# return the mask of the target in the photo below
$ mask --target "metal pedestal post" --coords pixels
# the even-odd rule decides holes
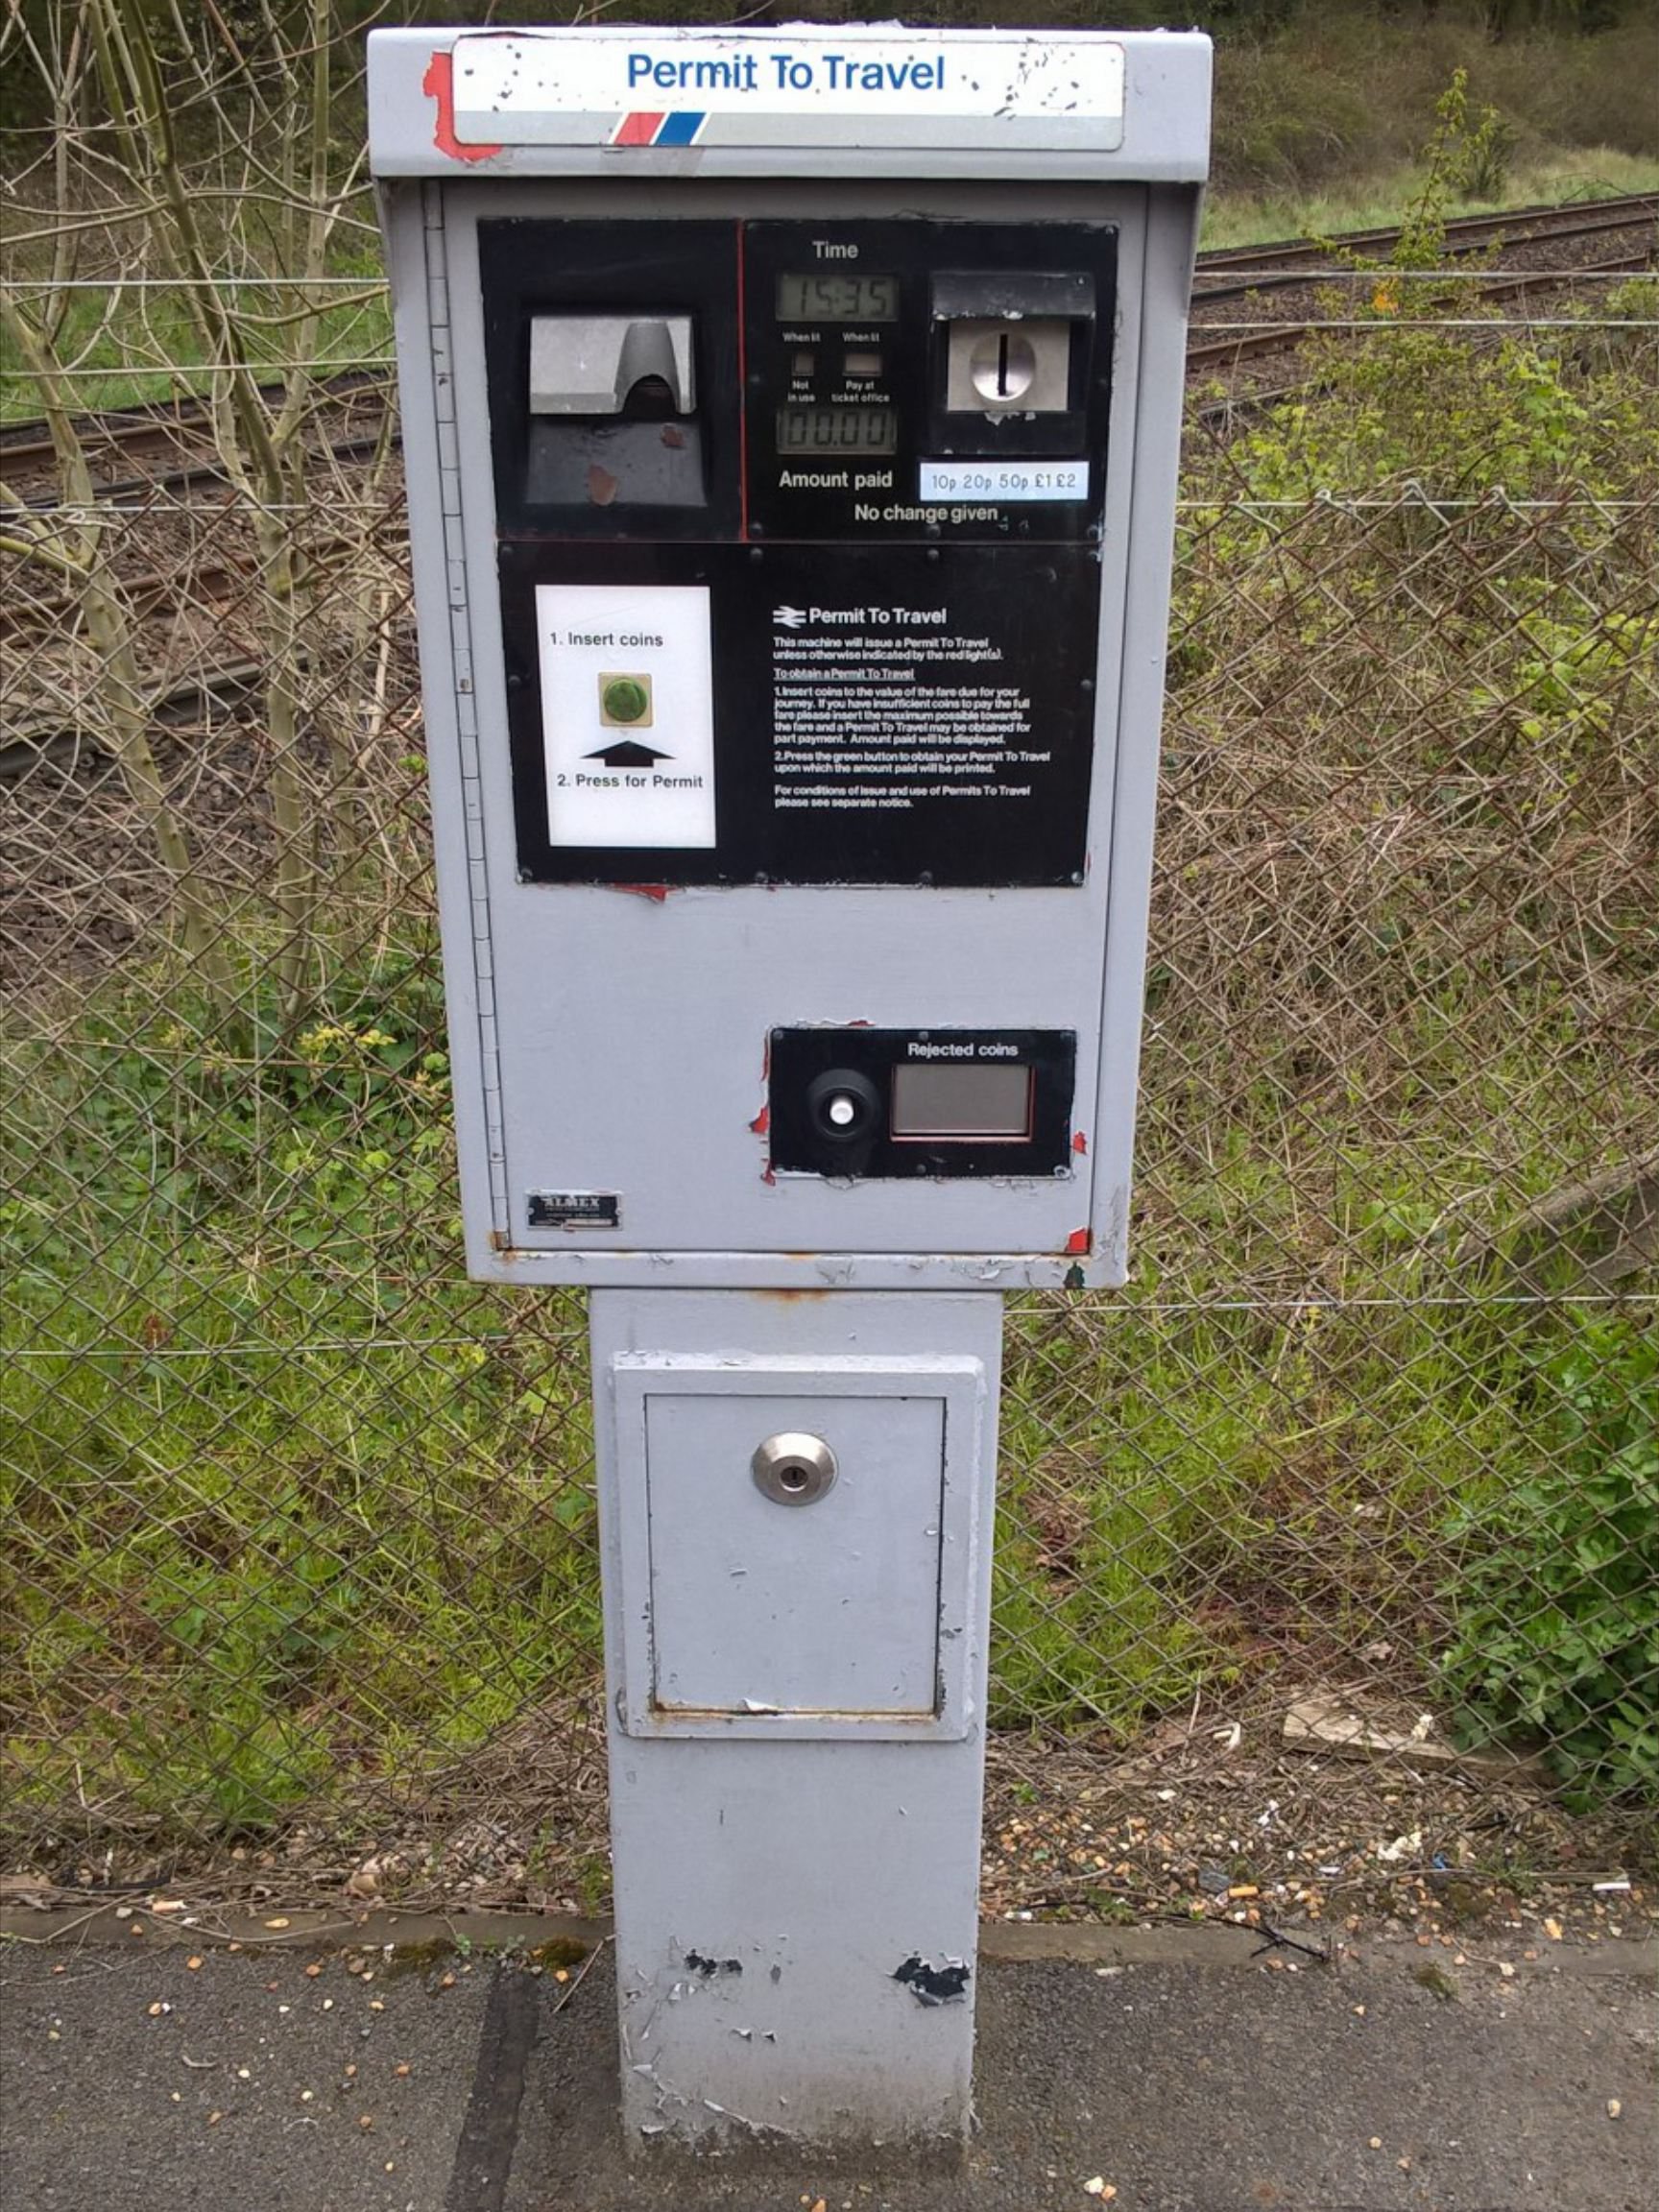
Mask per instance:
[[[594,1292],[590,1319],[604,1574],[623,2121],[630,2146],[746,2139],[859,2147],[962,2142],[969,2121],[1001,1298],[994,1292],[778,1294],[654,1290]]]

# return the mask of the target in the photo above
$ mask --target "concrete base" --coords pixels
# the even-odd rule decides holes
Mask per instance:
[[[624,2135],[633,2148],[749,2141],[858,2149],[963,2144],[970,2117],[985,1678],[1001,1302],[998,1294],[829,1294],[805,1300],[738,1292],[594,1293],[592,1330],[606,1588],[612,1802]],[[756,1445],[773,1425],[822,1432],[837,1442],[837,1488],[805,1509],[756,1501],[744,1406],[731,1418],[728,1387],[754,1398]],[[698,1620],[693,1659],[699,1682],[757,1683],[765,1695],[694,1709],[674,1702],[686,1628]],[[708,1423],[679,1421],[681,1371],[722,1401],[722,1425],[711,1454],[694,1448]],[[923,1529],[933,1545],[919,1588],[895,1594],[881,1580],[886,1547],[912,1545]],[[817,1675],[858,1683],[861,1710],[809,1709]],[[675,1557],[652,1551],[653,1527],[675,1529]],[[793,1710],[770,1702],[776,1682],[789,1684]],[[915,1411],[938,1402],[932,1429]]]

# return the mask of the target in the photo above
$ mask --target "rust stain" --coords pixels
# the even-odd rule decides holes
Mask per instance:
[[[590,503],[605,508],[614,501],[619,488],[619,480],[598,462],[592,462],[588,472],[588,493]]]
[[[769,1135],[770,1114],[768,1094],[770,1070],[770,1037],[769,1032],[763,1043],[760,1080],[763,1101],[756,1118],[748,1124],[752,1132],[760,1136]],[[769,1184],[776,1181],[769,1165],[764,1178]]]
[[[812,1287],[775,1287],[760,1289],[757,1294],[762,1298],[785,1303],[823,1300],[835,1295],[830,1289]]]
[[[450,52],[434,52],[422,81],[422,91],[436,103],[437,112],[434,127],[434,142],[439,152],[448,157],[461,161],[474,161],[493,157],[504,151],[500,144],[464,145],[457,139],[454,129],[453,57]]]

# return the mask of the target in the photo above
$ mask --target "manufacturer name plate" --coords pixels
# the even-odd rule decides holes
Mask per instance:
[[[619,1195],[613,1192],[571,1191],[538,1191],[527,1194],[527,1225],[533,1229],[562,1228],[566,1229],[618,1228],[619,1224]]]

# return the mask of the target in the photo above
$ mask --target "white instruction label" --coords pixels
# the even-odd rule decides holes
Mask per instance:
[[[1090,464],[1085,460],[1054,462],[927,461],[920,462],[919,498],[924,501],[951,501],[968,498],[1008,502],[1059,502],[1087,500],[1090,490]]]
[[[536,592],[549,840],[556,847],[712,849],[716,839],[709,589],[702,586],[542,586]]]

